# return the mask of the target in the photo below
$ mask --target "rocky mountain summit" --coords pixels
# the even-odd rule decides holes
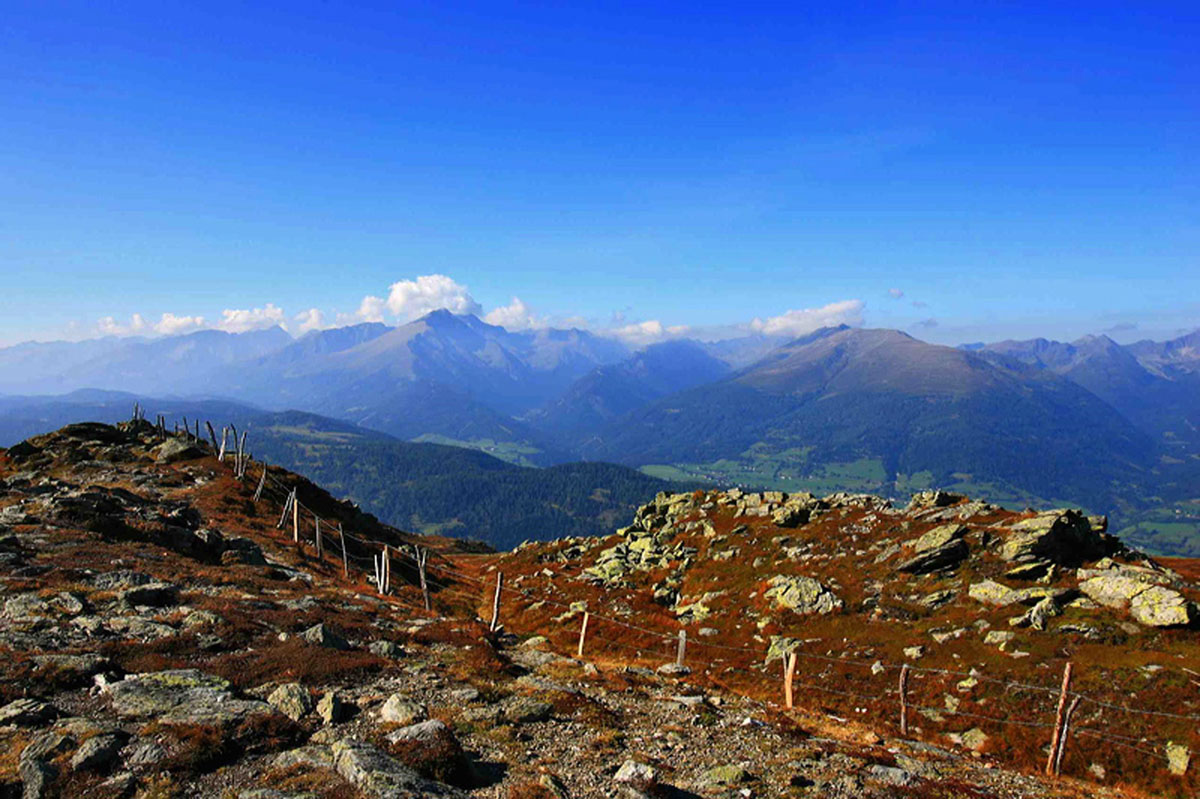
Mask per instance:
[[[879,498],[714,492],[660,496],[638,511],[632,525],[605,539],[569,539],[503,554],[470,552],[450,540],[412,536],[386,526],[295,474],[253,463],[240,481],[207,443],[135,422],[113,426],[79,423],[0,452],[0,797],[387,797],[961,797],[1117,796],[1104,783],[1180,797],[1195,789],[1195,733],[1163,719],[1159,732],[1172,737],[1171,766],[1102,757],[1090,741],[1074,740],[1061,781],[1033,776],[1015,754],[1045,741],[1003,734],[968,715],[1033,713],[1025,699],[985,690],[1001,659],[1016,668],[1014,678],[1045,681],[1033,661],[1056,666],[1069,646],[1082,671],[1119,651],[1128,662],[1101,696],[1131,704],[1153,694],[1158,707],[1195,714],[1195,693],[1180,668],[1197,663],[1193,579],[1126,550],[1094,520],[1072,512],[1016,514],[947,494],[921,495],[909,508],[895,509]],[[805,688],[794,712],[780,708],[777,669],[763,660],[795,649],[823,657],[886,664],[914,648],[913,664],[960,657],[955,670],[979,669],[975,684],[928,699],[934,681],[913,687],[915,723],[907,736],[893,730],[894,698],[880,688],[879,705],[850,710]],[[424,611],[412,562],[395,553],[392,594],[382,597],[361,569],[386,544],[400,554],[412,543],[431,548],[431,611]],[[347,554],[314,551],[311,515],[293,530],[278,485],[295,489],[305,512],[347,532]],[[670,648],[618,636],[608,616],[670,638]],[[505,571],[500,629],[489,630],[496,570]],[[595,619],[584,657],[575,651],[579,620],[588,611]],[[704,650],[702,643],[755,650],[752,663]],[[836,670],[797,679],[850,690]],[[1096,725],[1115,711],[1084,706],[1078,718]],[[691,633],[686,662],[675,662],[677,630]],[[1142,735],[1135,719],[1122,734]]]

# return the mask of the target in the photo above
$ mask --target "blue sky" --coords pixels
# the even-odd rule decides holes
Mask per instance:
[[[1200,325],[1200,107],[1199,14],[1194,4],[838,3],[817,11],[800,4],[521,4],[311,3],[7,3],[0,28],[0,343],[128,329],[135,318],[181,330],[192,317],[232,327],[283,318],[292,328],[354,319],[369,296],[387,322],[403,318],[432,296],[486,313],[505,306],[511,323],[586,323],[599,329],[645,323],[707,331],[746,329],[751,320],[832,319],[903,328],[925,339],[945,342],[1110,331],[1121,340],[1168,336]],[[407,283],[433,274],[452,282]]]

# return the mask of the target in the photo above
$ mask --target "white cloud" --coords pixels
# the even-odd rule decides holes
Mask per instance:
[[[264,307],[251,309],[226,309],[222,311],[222,321],[216,325],[217,328],[231,333],[239,333],[268,328],[280,325],[286,326],[286,322],[284,312],[272,303],[267,303]]]
[[[404,280],[391,284],[386,302],[387,307],[395,316],[404,321],[410,320],[440,309],[445,309],[457,314],[478,314],[482,311],[481,307],[468,293],[467,288],[444,274],[418,276],[415,280]]]
[[[484,316],[482,320],[489,324],[496,325],[511,331],[518,331],[542,328],[548,325],[547,321],[543,318],[535,316],[527,304],[519,298],[514,296],[508,305],[495,308]]]
[[[106,336],[124,336],[135,335],[147,329],[147,324],[141,314],[134,313],[128,324],[119,322],[112,316],[102,317],[97,323],[97,329],[100,334]]]
[[[318,309],[314,307],[301,312],[293,318],[296,323],[296,333],[303,334],[315,330],[320,330],[326,327],[324,314]]]
[[[648,320],[639,323],[635,323],[607,330],[604,334],[618,339],[630,347],[643,347],[669,339],[682,337],[687,335],[690,329],[687,325],[671,326],[664,326],[659,320]]]
[[[863,301],[855,299],[831,303],[819,308],[790,310],[781,315],[762,320],[755,318],[750,325],[751,329],[769,335],[778,335],[801,336],[821,328],[835,326],[842,324],[857,325],[862,323],[862,313],[865,305]]]
[[[99,320],[97,327],[101,335],[126,336],[144,334],[177,335],[203,329],[207,324],[202,316],[178,316],[170,312],[162,313],[159,321],[151,325],[142,314],[134,313],[128,323],[118,322],[113,316],[106,316]]]
[[[890,288],[887,293],[889,297],[895,299],[899,299],[903,298],[905,294],[904,291],[898,288]]]
[[[162,314],[159,322],[154,325],[154,331],[162,335],[177,335],[201,329],[206,326],[205,319],[200,316],[177,316],[169,312]]]

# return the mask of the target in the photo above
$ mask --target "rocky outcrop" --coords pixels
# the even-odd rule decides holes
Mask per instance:
[[[964,537],[968,530],[967,526],[951,523],[934,528],[908,544],[911,554],[896,567],[899,571],[917,574],[923,574],[955,567],[969,556],[970,549]]]
[[[1086,516],[1075,510],[1053,510],[1019,521],[999,530],[1003,539],[999,552],[1001,559],[1018,562],[1044,560],[1063,565],[1075,565],[1116,553],[1122,549],[1118,540],[1101,531],[1094,529]]]
[[[227,680],[193,669],[183,669],[132,675],[118,682],[107,685],[106,689],[114,711],[121,717],[152,718],[164,723],[221,725],[250,717],[274,714],[274,709],[266,702],[235,698]]]
[[[1101,605],[1116,609],[1127,609],[1135,620],[1146,626],[1163,627],[1187,626],[1200,619],[1200,612],[1183,594],[1167,585],[1169,575],[1160,570],[1109,564],[1109,568],[1078,571],[1081,578],[1079,590],[1086,596]]]
[[[791,610],[801,614],[827,614],[843,608],[843,601],[830,591],[818,581],[810,577],[794,575],[778,575],[770,579],[771,587],[763,594],[766,598],[772,600],[777,607]]]

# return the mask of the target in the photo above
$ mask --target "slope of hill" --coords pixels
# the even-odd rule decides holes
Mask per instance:
[[[1081,697],[1062,773],[1090,782],[1142,789],[1157,796],[1194,797],[1200,775],[1168,772],[1167,751],[1180,758],[1200,745],[1200,700],[1188,675],[1200,625],[1200,588],[1193,561],[1180,561],[1178,572],[1127,549],[1104,531],[1104,519],[1069,510],[1015,512],[941,491],[920,494],[904,509],[874,496],[710,491],[658,496],[613,535],[601,540],[562,540],[482,559],[518,582],[528,599],[510,625],[547,636],[556,648],[574,647],[586,607],[589,657],[624,657],[674,648],[678,629],[686,632],[687,665],[728,689],[780,700],[780,674],[793,669],[799,717],[815,705],[841,724],[871,723],[876,731],[897,729],[897,684],[905,687],[907,722],[927,744],[976,751],[1031,770],[1043,769],[1064,665],[1073,664],[1072,694]],[[1102,789],[1080,784],[1081,794]]]
[[[926,344],[897,331],[826,329],[782,347],[766,359],[720,382],[666,397],[609,425],[588,455],[631,464],[698,464],[768,455],[788,457],[787,468],[798,474],[827,463],[877,462],[882,468],[881,482],[895,484],[904,477],[921,474],[934,485],[994,485],[1049,499],[1069,497],[1102,510],[1114,508],[1122,491],[1144,476],[1153,456],[1153,443],[1110,407],[1082,388],[1052,373],[1012,363],[1004,365],[962,350]]]
[[[695,628],[698,618],[663,621],[667,610],[645,598],[641,568],[630,571],[630,590],[588,587],[593,626],[584,656],[572,659],[580,610],[548,597],[579,597],[578,544],[562,542],[504,557],[467,554],[443,539],[412,536],[381,524],[296,475],[274,467],[261,497],[252,476],[239,482],[205,443],[160,437],[150,424],[75,425],[0,454],[0,795],[34,797],[439,797],[443,799],[600,799],[632,795],[730,797],[855,796],[864,799],[1131,799],[1194,794],[1197,771],[1185,762],[1197,745],[1194,725],[1179,737],[1177,716],[1196,713],[1194,690],[1179,675],[1178,659],[1193,657],[1195,636],[1154,626],[1138,637],[1111,624],[1123,611],[1089,610],[1074,600],[1045,632],[1024,627],[1007,648],[967,627],[938,638],[933,616],[901,613],[902,597],[835,613],[847,625],[829,642],[804,641],[797,708],[781,709],[777,662],[759,663],[768,641],[754,641],[755,661],[733,671],[731,655],[711,647],[757,616],[776,593],[723,602],[712,627],[693,630],[683,668],[673,664],[676,628]],[[1075,718],[1062,781],[1019,772],[1021,753],[1040,748],[1049,730],[1028,724],[1052,711],[1056,691],[1000,690],[995,683],[1020,668],[1026,683],[1052,683],[1062,654],[1051,643],[1073,645],[1087,701]],[[910,729],[896,730],[894,698],[882,689],[850,712],[815,689],[850,689],[847,671],[865,665],[867,678],[894,684],[893,653],[905,640],[925,651],[921,665],[981,666],[970,678],[914,667]],[[717,563],[733,567],[725,541],[662,528],[663,517],[682,520],[674,499],[654,503],[627,534],[656,559],[678,534],[699,545],[694,555],[661,564],[682,571],[685,591]],[[760,558],[786,553],[759,515],[737,533],[722,502],[713,523]],[[1107,733],[1128,705],[1162,712],[1145,739],[1140,715],[1120,728],[1126,748],[1082,736]],[[864,509],[831,508],[826,526],[842,515],[846,534],[820,536],[831,544],[864,532]],[[277,527],[281,503],[293,488],[301,500],[299,538]],[[413,544],[430,550],[427,611],[410,554]],[[931,577],[943,584],[991,567],[991,557],[980,551],[957,573]],[[491,631],[493,568],[510,569],[498,600],[501,628]],[[391,546],[389,584],[370,583],[371,561]],[[799,628],[793,614],[773,609],[765,634]],[[860,582],[850,575],[833,590],[850,599]],[[1095,624],[1107,637],[1089,638],[1082,623]],[[863,658],[885,658],[882,677]],[[346,531],[347,559],[343,561],[336,530]],[[613,624],[611,610],[641,628]],[[745,570],[729,569],[727,578],[745,583]],[[324,551],[313,547],[317,529],[324,531]],[[962,598],[939,616],[953,619]],[[910,513],[922,528],[934,519]],[[1164,736],[1177,738],[1161,755]]]
[[[470,448],[400,441],[386,434],[341,421],[299,411],[271,412],[223,401],[142,398],[114,392],[81,392],[62,398],[0,398],[0,447],[69,423],[87,421],[117,422],[129,418],[132,405],[139,401],[150,419],[161,413],[168,418],[169,429],[178,420],[223,420],[248,433],[248,447],[256,457],[305,475],[392,524],[419,532],[438,533],[484,541],[494,546],[511,547],[527,539],[600,534],[636,506],[642,497],[675,485],[624,466],[602,463],[565,464],[542,469],[516,466]]]

